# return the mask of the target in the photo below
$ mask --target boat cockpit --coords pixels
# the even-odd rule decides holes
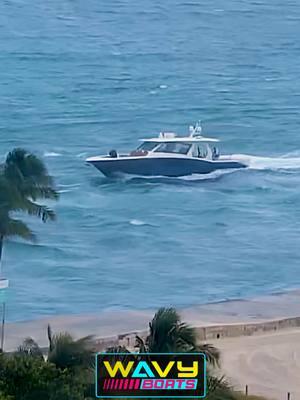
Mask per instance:
[[[161,132],[157,138],[141,139],[141,144],[137,148],[126,155],[118,155],[116,151],[112,150],[109,154],[110,158],[127,157],[141,157],[146,156],[154,158],[161,156],[165,157],[192,158],[211,160],[217,160],[220,155],[219,151],[216,146],[211,148],[210,143],[213,142],[218,142],[218,139],[212,138],[206,138],[201,135],[201,127],[199,123],[194,126],[189,127],[190,135],[185,137],[176,136],[176,134],[172,132]]]
[[[128,155],[133,156],[146,156],[150,153],[157,156],[157,153],[170,154],[175,154],[189,157],[198,158],[209,159],[213,160],[218,159],[220,154],[218,148],[216,147],[211,148],[208,143],[187,142],[173,141],[167,141],[167,140],[163,142],[145,141],[135,150]]]

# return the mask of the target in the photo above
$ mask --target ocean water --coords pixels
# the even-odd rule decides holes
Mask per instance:
[[[38,318],[44,315],[98,312],[105,310],[146,309],[169,305],[185,307],[228,299],[252,297],[297,287],[300,283],[300,135],[300,46],[299,42],[300,4],[297,0],[278,1],[218,0],[117,0],[110,2],[91,0],[55,0],[43,2],[35,0],[3,0],[0,5],[0,155],[2,160],[8,150],[18,146],[27,148],[43,157],[60,190],[61,200],[54,205],[58,218],[56,223],[43,224],[38,221],[26,219],[40,238],[37,244],[24,243],[16,239],[5,244],[4,269],[11,285],[8,297],[8,319],[12,321]],[[160,130],[173,130],[184,134],[189,124],[202,120],[205,134],[220,137],[222,153],[238,154],[250,164],[248,170],[176,179],[154,178],[128,178],[117,181],[107,179],[83,161],[87,156],[105,153],[112,148],[127,150],[134,148],[139,137],[156,135]]]

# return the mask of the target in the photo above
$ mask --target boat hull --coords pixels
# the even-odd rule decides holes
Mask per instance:
[[[97,160],[88,160],[88,163],[91,164],[108,177],[119,176],[124,174],[146,176],[158,176],[177,177],[195,174],[207,174],[217,170],[245,168],[247,166],[235,160],[214,160],[212,161],[197,159],[164,158],[141,157],[135,158],[123,157],[125,158],[108,158]]]

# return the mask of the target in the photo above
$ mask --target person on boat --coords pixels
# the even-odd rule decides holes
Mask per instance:
[[[117,158],[118,156],[117,151],[113,149],[113,151],[112,149],[109,153],[109,156],[112,158]]]
[[[219,155],[219,150],[215,147],[213,147],[212,155],[212,159],[214,160],[218,159],[220,154]]]

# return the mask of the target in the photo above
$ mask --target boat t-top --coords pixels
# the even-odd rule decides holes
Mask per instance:
[[[245,168],[247,166],[238,160],[234,160],[233,156],[229,155],[221,155],[217,146],[219,140],[215,138],[210,138],[202,136],[201,124],[197,124],[189,127],[189,136],[181,137],[172,132],[161,132],[158,137],[145,139],[141,139],[141,144],[134,150],[127,154],[120,154],[115,150],[111,150],[108,155],[89,157],[86,161],[94,166],[106,176],[110,177],[126,175],[151,176],[159,176],[176,177],[197,174],[207,174],[217,170]]]

